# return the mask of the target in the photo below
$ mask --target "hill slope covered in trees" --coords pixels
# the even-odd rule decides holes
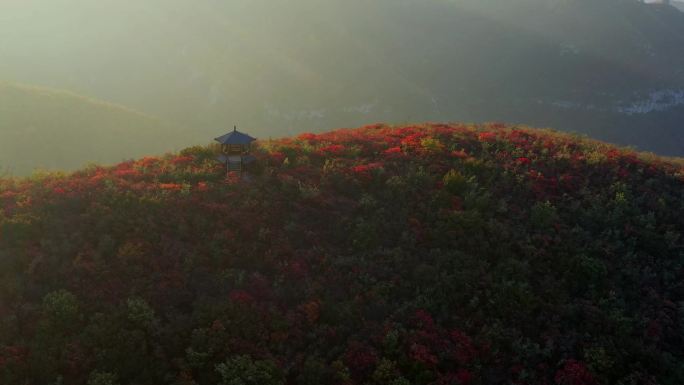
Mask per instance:
[[[18,175],[24,175],[38,168],[57,170],[62,169],[74,169],[84,166],[86,162],[112,163],[154,152],[166,152],[183,142],[178,130],[156,119],[120,106],[91,99],[63,91],[4,83],[0,83],[0,170],[7,170]]]
[[[190,148],[177,155],[149,157],[111,167],[92,167],[70,174],[0,181],[0,382],[4,384],[401,384],[630,384],[680,384],[684,382],[683,168],[680,164],[556,132],[492,125],[476,126],[430,124],[404,127],[374,126],[258,143],[258,164],[247,181],[226,179],[210,148]]]

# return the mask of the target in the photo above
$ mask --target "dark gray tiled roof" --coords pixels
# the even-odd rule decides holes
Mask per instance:
[[[247,134],[237,131],[235,128],[234,131],[217,138],[215,140],[222,144],[233,145],[245,145],[250,143],[256,140],[256,139]]]

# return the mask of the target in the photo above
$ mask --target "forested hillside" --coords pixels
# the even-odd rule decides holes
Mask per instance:
[[[681,160],[668,160],[553,131],[495,125],[428,124],[396,127],[381,125],[258,142],[257,164],[246,179],[226,177],[211,148],[194,147],[173,155],[147,157],[109,167],[91,166],[69,175],[48,175],[0,181],[0,384],[223,384],[227,385],[324,384],[462,385],[491,384],[623,385],[684,383],[684,268],[683,264],[684,172]]]

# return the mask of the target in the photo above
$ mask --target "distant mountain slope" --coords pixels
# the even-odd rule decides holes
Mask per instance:
[[[90,99],[66,92],[35,87],[0,83],[0,169],[7,169],[16,174],[26,174],[36,168],[55,169],[72,169],[83,166],[87,162],[111,163],[142,155],[151,151],[167,151],[182,143],[178,130],[163,123],[159,120],[119,106]]]
[[[672,8],[640,4],[635,0],[372,0],[304,0],[288,1],[254,0],[208,1],[168,0],[127,1],[53,0],[0,1],[0,72],[15,80],[70,89],[127,105],[208,134],[218,127],[235,123],[255,128],[259,137],[284,135],[306,130],[358,125],[368,121],[491,121],[526,122],[586,133],[595,137],[671,155],[684,155],[681,109],[674,120],[666,115],[684,103],[684,14]]]
[[[678,1],[672,1],[671,4],[672,5],[678,9],[684,12],[684,2]]]
[[[48,175],[31,179],[0,180],[0,382],[4,385],[46,384],[305,385],[523,385],[684,384],[684,221],[684,164],[557,132],[496,125],[431,124],[394,127],[379,125],[259,142],[254,167],[242,183],[233,176],[227,179],[211,148],[197,147],[160,157],[147,157],[109,167],[89,167],[68,176]]]

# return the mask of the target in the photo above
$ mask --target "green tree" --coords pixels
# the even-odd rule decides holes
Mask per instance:
[[[43,300],[42,310],[46,318],[50,325],[58,330],[64,330],[71,329],[78,320],[79,318],[79,305],[76,296],[66,290],[62,289],[62,290],[52,292],[46,295]]]
[[[127,301],[127,309],[128,311],[127,316],[128,320],[141,327],[145,329],[152,327],[155,322],[155,315],[154,311],[144,299],[138,298],[129,298]]]
[[[450,170],[443,178],[443,183],[446,190],[453,194],[458,195],[463,195],[466,191],[468,187],[468,179],[457,170]]]
[[[108,372],[93,371],[89,376],[88,380],[87,385],[118,385],[119,383],[115,374]]]
[[[266,360],[255,360],[246,355],[240,355],[229,358],[223,363],[216,366],[216,370],[221,375],[222,379],[221,385],[280,385],[284,384],[284,377],[281,371],[272,361]]]

